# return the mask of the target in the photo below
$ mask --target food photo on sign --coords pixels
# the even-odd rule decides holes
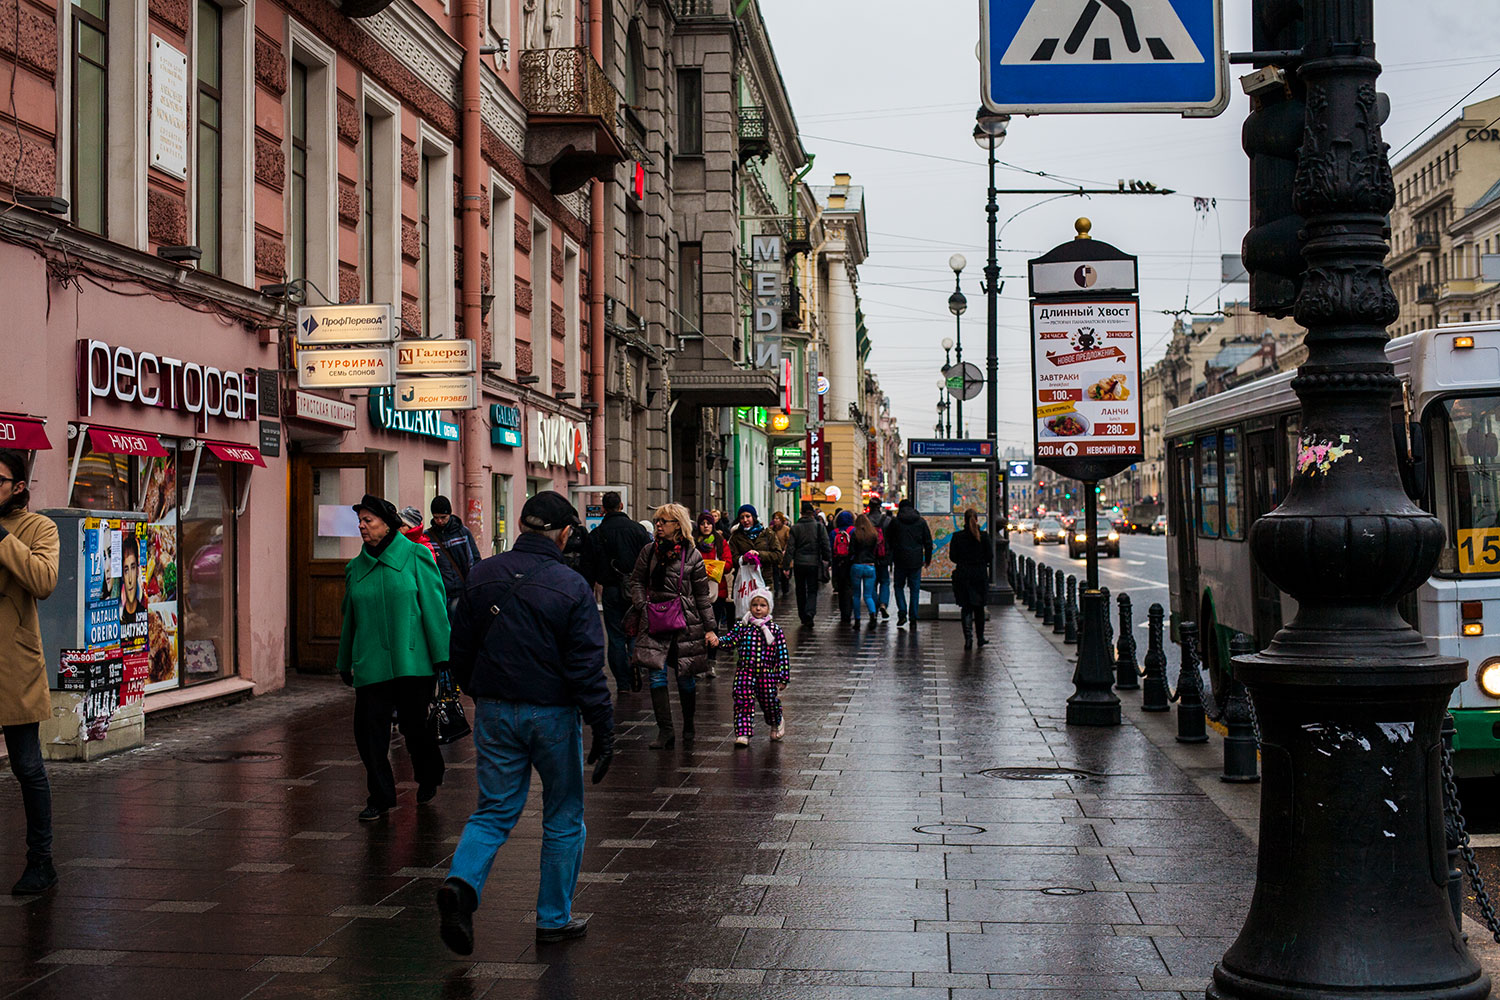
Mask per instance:
[[[1140,380],[1138,306],[1133,300],[1114,301],[1040,302],[1033,305],[1037,457],[1098,457],[1134,454],[1139,449],[1140,425],[1138,387]]]

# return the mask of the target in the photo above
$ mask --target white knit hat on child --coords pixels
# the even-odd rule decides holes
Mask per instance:
[[[774,637],[770,628],[771,612],[774,608],[774,596],[769,589],[762,587],[752,592],[747,603],[747,609],[757,598],[765,601],[767,605],[766,617],[762,619],[756,619],[748,609],[742,621],[748,624],[755,624],[760,626],[764,639],[768,646],[774,644]]]

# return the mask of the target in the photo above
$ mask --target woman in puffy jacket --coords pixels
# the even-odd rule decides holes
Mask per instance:
[[[659,733],[649,746],[654,749],[669,749],[675,745],[668,688],[668,670],[674,671],[683,714],[683,740],[688,744],[695,736],[696,677],[709,669],[707,650],[718,645],[712,593],[703,560],[693,541],[693,526],[687,510],[679,504],[667,504],[657,509],[653,517],[654,543],[642,550],[629,579],[630,623],[637,637],[632,661],[636,670],[646,672]],[[665,607],[674,615],[679,608],[683,628],[663,628],[653,621],[647,605]]]

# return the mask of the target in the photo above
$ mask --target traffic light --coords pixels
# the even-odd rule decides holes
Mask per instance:
[[[1242,260],[1250,278],[1250,306],[1253,311],[1279,317],[1290,315],[1301,285],[1304,262],[1301,255],[1303,221],[1293,205],[1293,189],[1298,153],[1302,142],[1305,112],[1305,87],[1297,73],[1300,53],[1307,41],[1302,0],[1252,0],[1253,48],[1258,53],[1297,53],[1297,57],[1256,60],[1257,71],[1242,78],[1241,84],[1251,99],[1251,110],[1242,128],[1242,146],[1250,158],[1250,228],[1242,243]]]

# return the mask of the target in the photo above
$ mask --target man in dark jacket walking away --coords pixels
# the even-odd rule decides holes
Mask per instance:
[[[918,514],[910,498],[901,500],[896,514],[886,530],[886,543],[894,568],[894,583],[898,612],[897,627],[905,626],[909,616],[914,624],[918,613],[922,570],[931,563],[933,552],[933,541],[930,528],[925,520]]]
[[[881,618],[889,620],[888,607],[891,593],[892,562],[888,539],[881,552],[877,552],[876,569],[876,601]],[[871,498],[867,504],[867,514],[872,524],[881,534],[883,539],[893,518],[884,512],[881,501],[877,498]]]
[[[625,631],[624,620],[630,606],[626,591],[626,581],[641,551],[651,543],[651,534],[623,511],[620,493],[611,491],[602,496],[603,519],[586,540],[585,575],[602,588],[602,610],[608,645],[608,663],[619,693],[639,688],[630,663],[635,641]]]
[[[589,757],[595,784],[605,775],[614,753],[613,710],[604,670],[604,637],[590,584],[562,562],[562,550],[578,522],[577,512],[561,494],[547,490],[528,499],[521,512],[521,534],[513,550],[481,561],[470,575],[455,614],[449,660],[455,679],[475,700],[474,734],[478,803],[457,845],[447,879],[437,893],[441,938],[456,953],[467,956],[474,949],[472,919],[497,850],[506,841],[527,800],[533,767],[541,775],[543,789],[543,831],[535,938],[539,946],[584,936],[587,921],[572,919],[571,905],[584,849],[582,718],[594,731]]]
[[[445,495],[434,496],[430,506],[431,521],[427,533],[435,552],[436,561],[443,579],[444,588],[450,603],[462,592],[466,578],[480,558],[480,551],[472,534],[466,525],[452,513],[451,502]]]
[[[812,626],[815,616],[818,590],[821,584],[823,565],[831,561],[832,553],[828,534],[812,503],[803,501],[800,519],[790,529],[788,549],[794,577],[799,618],[804,626]]]

